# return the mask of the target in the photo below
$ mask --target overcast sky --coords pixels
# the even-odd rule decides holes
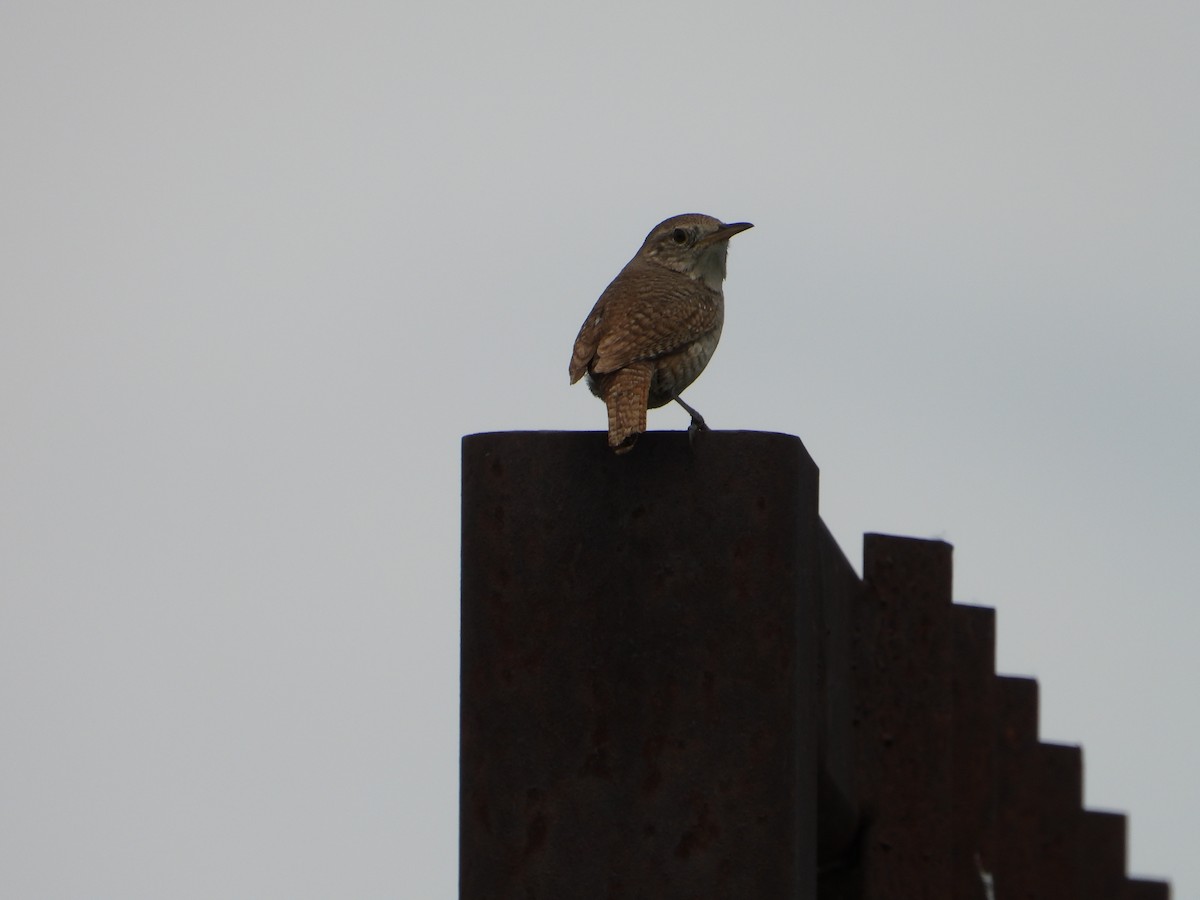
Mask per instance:
[[[0,896],[16,898],[453,898],[456,886],[459,438],[481,430],[604,428],[604,406],[566,378],[572,339],[597,296],[660,219],[692,210],[758,226],[732,242],[723,343],[688,397],[713,427],[797,433],[821,467],[822,515],[856,566],[866,530],[942,538],[955,544],[955,597],[998,609],[1000,671],[1040,679],[1044,739],[1084,744],[1087,805],[1129,813],[1133,873],[1173,878],[1176,898],[1200,898],[1197,613],[1200,278],[1200,7],[1193,2],[915,2],[862,10],[850,3],[288,3],[3,2],[0,26]],[[650,413],[651,429],[685,429],[688,417],[677,406]]]

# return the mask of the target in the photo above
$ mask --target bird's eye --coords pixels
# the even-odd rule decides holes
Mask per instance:
[[[675,228],[671,236],[674,242],[681,245],[686,243],[688,239],[688,233],[682,228]]]

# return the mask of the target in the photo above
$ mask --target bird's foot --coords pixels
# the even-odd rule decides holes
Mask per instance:
[[[694,442],[696,436],[701,432],[710,430],[701,414],[676,395],[673,399],[689,413],[691,419],[688,430],[689,446]]]

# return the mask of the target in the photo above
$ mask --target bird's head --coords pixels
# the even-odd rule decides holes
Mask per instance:
[[[729,238],[753,226],[749,222],[726,224],[711,216],[700,214],[684,214],[672,217],[657,225],[647,236],[638,255],[646,260],[673,270],[705,283],[711,289],[719,291],[726,272],[726,261]]]

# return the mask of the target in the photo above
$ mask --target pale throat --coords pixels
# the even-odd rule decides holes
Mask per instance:
[[[702,282],[713,291],[718,292],[722,291],[722,284],[726,274],[726,265],[728,244],[724,242],[707,249],[687,272],[691,278]]]

